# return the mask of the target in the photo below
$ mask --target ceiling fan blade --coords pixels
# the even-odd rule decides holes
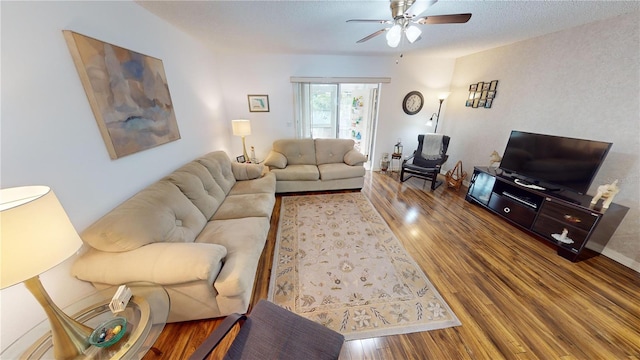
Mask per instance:
[[[362,43],[371,39],[389,30],[389,28],[386,28],[379,30],[357,41],[357,43]]]
[[[404,13],[406,17],[411,18],[415,17],[419,15],[425,11],[426,9],[435,4],[438,0],[416,0]]]
[[[471,18],[472,14],[470,13],[466,13],[462,14],[440,15],[429,16],[418,19],[414,22],[421,24],[440,24],[461,23],[465,23]]]
[[[390,20],[382,20],[364,19],[351,19],[346,21],[347,22],[366,22],[384,24],[389,24],[393,22]]]

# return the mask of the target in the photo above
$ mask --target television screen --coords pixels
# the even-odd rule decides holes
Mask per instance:
[[[587,192],[600,167],[612,145],[612,143],[516,131],[512,131],[499,168],[508,173],[512,173],[534,183],[551,190],[570,189],[583,195]]]

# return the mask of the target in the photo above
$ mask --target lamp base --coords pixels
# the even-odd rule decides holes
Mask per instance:
[[[247,162],[250,162],[250,159],[247,153],[245,142],[245,136],[242,136],[243,154],[244,157]]]
[[[51,326],[51,334],[54,347],[54,355],[56,359],[72,359],[77,357],[83,353],[90,345],[88,339],[93,330],[89,327],[83,324],[78,322],[67,315],[55,305],[43,286],[38,276],[34,277],[24,281],[25,286],[33,295],[40,304],[47,315]]]

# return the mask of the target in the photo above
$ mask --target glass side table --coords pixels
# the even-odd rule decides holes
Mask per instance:
[[[170,302],[166,291],[162,286],[147,284],[131,284],[127,285],[131,290],[133,295],[125,310],[115,315],[109,310],[109,304],[118,287],[111,287],[97,292],[63,309],[66,314],[92,328],[115,316],[121,316],[127,318],[127,327],[126,332],[122,339],[112,346],[105,348],[90,346],[78,359],[141,359],[150,350],[163,329],[169,314]],[[4,350],[0,355],[1,359],[53,359],[53,348],[48,318],[29,331]]]

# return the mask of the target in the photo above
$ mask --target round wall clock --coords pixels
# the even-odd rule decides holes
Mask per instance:
[[[414,115],[418,113],[423,107],[424,101],[422,94],[418,91],[410,91],[404,98],[402,106],[405,113],[409,115]]]

